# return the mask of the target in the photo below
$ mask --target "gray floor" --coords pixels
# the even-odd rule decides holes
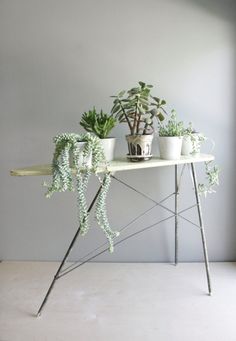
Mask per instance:
[[[206,293],[206,283],[204,265],[199,263],[187,264],[181,264],[176,267],[169,264],[124,264],[98,263],[88,264],[58,281],[41,318],[34,317],[52,277],[58,265],[57,263],[29,262],[2,262],[0,268],[0,341],[32,341],[36,340],[91,341],[170,341],[174,340],[189,341],[223,341],[236,341],[236,263],[215,263],[211,264],[214,293],[210,298]]]

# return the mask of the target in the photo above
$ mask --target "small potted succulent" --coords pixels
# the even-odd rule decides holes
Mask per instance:
[[[177,117],[176,112],[172,110],[170,118],[167,122],[168,123],[159,122],[159,140],[160,158],[162,159],[173,160],[180,159],[183,136],[184,130],[183,122],[181,121],[177,121]]]
[[[83,113],[80,124],[86,131],[95,134],[100,140],[100,142],[104,150],[105,157],[107,161],[113,160],[114,156],[115,143],[116,139],[112,137],[109,137],[110,132],[114,127],[116,123],[116,119],[111,115],[109,115],[102,110],[98,113],[96,110],[94,106],[93,109]]]
[[[136,161],[149,160],[152,156],[151,151],[154,129],[153,125],[155,117],[160,121],[164,120],[165,108],[164,110],[165,101],[151,95],[151,90],[153,86],[140,81],[137,86],[127,91],[124,90],[118,93],[118,95],[112,96],[114,99],[112,110],[112,114],[118,119],[120,123],[124,122],[128,124],[130,134],[125,136],[128,144],[128,150],[129,152],[127,156],[131,161]]]

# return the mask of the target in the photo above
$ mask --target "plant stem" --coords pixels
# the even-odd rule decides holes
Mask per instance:
[[[123,112],[124,115],[129,126],[130,132],[131,130],[131,136],[132,134],[132,126],[129,119],[127,115],[120,99],[118,99],[119,101],[119,103]]]
[[[138,108],[139,100],[138,96],[136,96],[137,102],[136,100],[136,105],[134,117],[134,126],[133,124],[134,133],[138,134],[138,116],[137,118],[138,112]],[[140,118],[140,115],[139,116]]]

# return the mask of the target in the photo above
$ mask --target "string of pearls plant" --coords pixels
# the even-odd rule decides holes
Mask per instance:
[[[67,190],[72,191],[76,188],[77,194],[78,218],[80,226],[80,231],[81,235],[85,235],[88,231],[90,226],[89,221],[88,207],[86,200],[86,192],[91,173],[94,173],[97,177],[102,187],[96,202],[95,216],[98,223],[104,232],[109,243],[110,247],[110,252],[113,252],[114,237],[118,237],[119,233],[111,229],[107,216],[106,205],[106,198],[109,190],[111,179],[110,174],[105,166],[106,170],[103,177],[97,173],[99,165],[107,165],[103,149],[100,143],[99,138],[88,133],[79,135],[72,133],[64,133],[54,137],[55,149],[52,164],[52,173],[53,173],[51,185],[44,184],[48,189],[46,195],[47,199],[51,197],[54,192],[63,192]],[[87,161],[90,156],[91,158],[91,165],[89,166]],[[75,171],[75,182],[73,179],[73,168]],[[84,142],[83,149],[79,142]]]

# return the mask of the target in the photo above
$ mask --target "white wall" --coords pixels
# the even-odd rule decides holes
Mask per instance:
[[[50,201],[44,198],[43,178],[38,177],[14,178],[9,176],[9,169],[23,166],[50,162],[53,150],[52,137],[61,132],[78,132],[81,113],[94,105],[109,112],[112,102],[109,96],[124,88],[131,88],[139,79],[153,84],[157,95],[166,99],[170,108],[174,107],[185,122],[193,121],[196,127],[216,141],[215,153],[217,162],[221,168],[221,183],[217,193],[208,197],[203,203],[210,259],[220,261],[236,259],[235,199],[235,178],[234,174],[235,156],[235,33],[233,1],[135,0],[118,1],[112,0],[42,0],[0,0],[0,107],[1,119],[0,134],[1,142],[0,255],[1,259],[57,260],[61,258],[76,228],[76,214],[74,194],[55,195]],[[105,255],[98,260],[133,261],[168,261],[173,259],[173,223],[165,224],[116,248],[113,255]],[[173,169],[124,172],[119,176],[156,199],[160,199],[174,189]],[[120,227],[140,211],[151,205],[114,182],[109,197],[110,220],[115,227]],[[184,261],[194,261],[202,259],[199,231],[181,221],[180,242],[180,259]],[[103,234],[96,228],[80,241],[78,250],[74,250],[73,256],[74,260],[103,240]],[[127,131],[125,126],[118,126],[113,134],[118,137],[117,155],[126,154],[124,135]],[[158,208],[152,215],[134,226],[137,229],[167,215]],[[193,199],[184,189],[187,200],[183,200],[183,208]],[[192,212],[188,216],[197,219]],[[90,198],[94,188],[89,193]]]

